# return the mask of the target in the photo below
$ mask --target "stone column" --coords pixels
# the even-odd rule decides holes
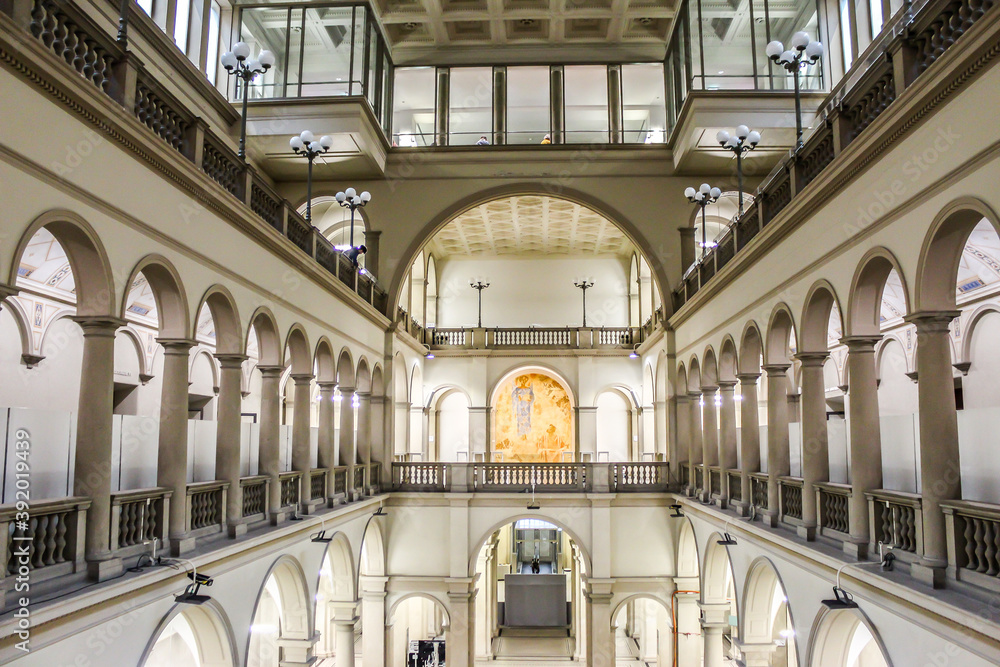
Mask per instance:
[[[749,507],[753,504],[750,472],[760,472],[760,443],[758,386],[759,374],[753,373],[739,374],[742,401],[741,406],[741,436],[740,461],[742,493],[741,513],[748,513]]]
[[[676,403],[676,428],[677,454],[676,459],[670,459],[670,465],[672,476],[676,481],[680,481],[681,477],[680,466],[683,457],[684,466],[689,466],[690,456],[689,448],[690,444],[690,412],[687,395],[679,395],[675,397]]]
[[[362,580],[363,587],[362,622],[362,667],[385,667],[386,663],[385,624],[385,606],[387,577],[374,577],[364,576]]]
[[[719,462],[722,473],[722,506],[728,505],[730,496],[729,483],[729,476],[726,471],[738,467],[737,450],[736,408],[734,392],[736,382],[732,380],[719,380],[720,407]]]
[[[284,521],[284,516],[281,510],[281,498],[279,474],[280,470],[280,451],[279,444],[280,422],[280,380],[283,370],[280,366],[258,366],[261,376],[261,409],[259,431],[259,448],[258,465],[259,473],[269,477],[267,509],[272,525]]]
[[[815,539],[818,522],[817,496],[816,483],[829,481],[829,464],[827,422],[824,371],[824,365],[829,356],[827,352],[804,352],[795,356],[801,362],[801,395],[803,460],[802,519],[804,524],[798,531],[801,537],[811,540]]]
[[[852,488],[849,509],[850,541],[844,544],[844,550],[858,558],[865,558],[870,540],[869,511],[868,500],[865,494],[882,486],[882,468],[877,374],[874,347],[881,340],[881,336],[850,336],[839,341],[848,347],[848,405],[850,436],[851,484]]]
[[[340,408],[339,465],[348,467],[346,491],[349,500],[354,496],[351,492],[353,487],[354,471],[357,462],[355,424],[355,410],[353,406],[353,396],[355,391],[353,387],[339,386],[341,399]]]
[[[765,513],[765,521],[773,527],[777,525],[779,520],[779,477],[790,475],[790,461],[788,419],[787,376],[788,364],[772,364],[764,367],[768,380],[768,508]]]
[[[622,87],[620,64],[609,64],[607,68],[608,89],[609,143],[616,144],[622,143],[623,139]]]
[[[319,392],[319,406],[318,415],[319,421],[317,461],[318,467],[330,469],[330,475],[332,479],[332,469],[338,465],[334,397],[336,382],[318,382]],[[327,489],[327,497],[332,496],[332,488]]]
[[[435,146],[448,146],[449,133],[450,89],[450,69],[446,67],[437,67],[436,71],[437,89],[435,104]]]
[[[616,664],[616,653],[615,636],[611,617],[612,583],[603,581],[599,582],[590,581],[587,586],[586,599],[588,609],[587,620],[588,630],[587,637],[589,641],[587,666],[596,667],[612,666]]]
[[[491,434],[491,414],[492,408],[488,406],[480,407],[469,407],[469,456],[470,462],[474,462],[477,454],[482,454],[484,460],[489,460],[489,456],[492,445]]]
[[[122,569],[122,561],[111,554],[110,547],[113,399],[114,345],[116,330],[126,324],[123,320],[107,317],[76,317],[84,336],[77,422],[76,447],[73,490],[74,495],[90,497],[91,505],[87,512],[85,550],[89,576],[100,581],[118,575]]]
[[[947,546],[944,515],[940,507],[940,500],[961,499],[960,455],[949,330],[951,321],[960,314],[957,310],[916,313],[904,319],[917,327],[917,355],[922,501],[923,552],[920,563],[913,565],[913,575],[928,584],[943,585],[944,569],[947,565]]]
[[[692,491],[702,488],[703,480],[697,478],[697,465],[703,463],[703,452],[702,439],[703,435],[702,422],[702,410],[701,403],[702,397],[700,393],[689,391],[689,413],[690,443],[689,456],[691,487]]]
[[[694,264],[696,257],[696,251],[695,228],[691,226],[686,226],[677,228],[680,236],[681,262],[681,269],[684,273],[688,268]]]
[[[385,396],[372,396],[370,400],[371,406],[370,435],[370,447],[372,451],[372,460],[379,463],[382,468],[381,478],[383,486],[391,483],[391,474],[392,454],[389,450],[386,435],[386,408],[387,400]]]
[[[702,665],[701,660],[704,648],[700,633],[700,614],[697,608],[698,598],[693,595],[678,595],[676,599],[677,621],[678,634],[676,651],[678,658],[678,667]],[[697,588],[696,582],[693,589]]]
[[[597,456],[597,424],[596,420],[597,406],[579,406],[574,409],[576,420],[576,453],[578,461],[583,461],[583,454],[589,454],[595,463]]]
[[[367,468],[371,463],[372,459],[371,454],[370,434],[371,432],[371,394],[366,392],[358,392],[357,429],[356,445],[358,458],[359,462]],[[366,487],[371,485],[370,473],[366,473]]]
[[[190,349],[194,346],[194,341],[158,339],[164,350],[158,442],[157,484],[172,490],[173,494],[168,517],[168,531],[172,555],[179,555],[194,548],[194,539],[188,537],[187,525],[188,427],[189,402],[188,397]]]
[[[310,441],[311,413],[311,385],[313,378],[313,374],[295,374],[290,377],[294,381],[293,394],[292,441],[292,469],[302,473],[300,488],[300,511],[307,514],[311,508],[311,482],[310,478],[311,464]]]
[[[231,538],[246,533],[246,525],[243,521],[242,504],[242,490],[240,486],[241,470],[241,423],[242,401],[241,386],[243,362],[247,359],[246,355],[236,354],[214,354],[221,367],[220,375],[217,416],[216,459],[216,479],[229,481],[229,488],[227,494],[226,520]]]
[[[718,466],[719,456],[719,438],[717,408],[715,399],[718,386],[702,386],[702,439],[704,470],[704,490],[702,500],[708,503],[711,499],[711,478],[710,467]]]
[[[724,667],[723,631],[727,627],[730,608],[729,603],[704,603],[698,602],[701,612],[701,626],[704,650],[703,667]]]
[[[564,69],[562,65],[551,65],[550,70],[550,114],[551,140],[553,144],[560,144],[565,143],[565,120],[564,97]]]
[[[351,617],[338,617],[334,619],[333,624],[335,626],[336,644],[335,667],[355,667],[356,660],[355,655],[355,626],[358,618],[351,611]]]
[[[471,582],[464,580],[455,581],[450,580],[448,593],[450,612],[450,623],[446,632],[446,643],[447,663],[448,667],[472,667],[474,663],[474,655],[475,593],[471,586]]]
[[[493,77],[493,145],[506,145],[507,119],[507,109],[506,98],[507,87],[506,66],[494,66],[492,71]]]

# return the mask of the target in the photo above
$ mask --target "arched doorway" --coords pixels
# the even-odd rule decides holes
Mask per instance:
[[[647,595],[637,595],[621,603],[612,615],[612,630],[615,634],[615,659],[617,667],[627,667],[633,665],[637,667],[673,667],[673,630],[670,610],[660,599]]]
[[[412,647],[423,660],[418,660],[417,664],[441,667],[445,665],[447,646],[446,636],[451,623],[447,608],[439,599],[430,595],[419,593],[404,595],[391,608],[386,619],[388,634],[387,667],[407,667],[410,663],[409,658]]]
[[[308,591],[303,572],[298,562],[291,557],[283,556],[272,566],[258,595],[251,621],[247,653],[247,667],[278,667],[282,661],[292,661],[312,654],[310,611],[312,606],[308,601]]]

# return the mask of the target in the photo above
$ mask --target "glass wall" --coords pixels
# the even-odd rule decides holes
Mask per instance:
[[[392,133],[393,145],[403,147],[429,146],[434,144],[436,73],[435,67],[401,67],[395,69],[393,92]]]
[[[606,65],[564,66],[564,110],[566,143],[609,143],[608,75]]]
[[[265,49],[275,54],[277,64],[252,84],[250,94],[257,98],[320,97],[333,96],[363,96],[368,99],[377,118],[384,120],[386,115],[381,82],[392,69],[385,42],[372,16],[364,5],[291,7],[270,5],[258,7],[244,7],[241,12],[240,39],[250,45],[254,55]],[[235,87],[236,77],[231,77],[230,85]],[[242,94],[234,90],[235,100]]]
[[[449,145],[475,145],[483,136],[492,144],[493,130],[493,104],[492,67],[465,67],[451,69],[450,74],[449,107]]]
[[[666,118],[664,100],[665,83],[664,78],[664,66],[660,63],[627,64],[621,67],[622,90],[622,109],[623,143],[661,143],[665,142]]]
[[[550,133],[550,91],[549,76],[550,68],[546,66],[519,66],[508,67],[506,72],[507,90],[507,133],[506,140],[508,144],[540,144],[545,135]]]

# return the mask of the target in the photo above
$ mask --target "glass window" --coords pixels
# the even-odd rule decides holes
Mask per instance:
[[[277,90],[274,96],[287,97],[298,97],[302,95],[301,86],[303,35],[305,31],[305,13],[303,8],[293,8],[289,11],[287,34],[287,57],[284,61],[286,65],[283,90]]]
[[[383,45],[382,72],[380,106],[379,115],[383,129],[388,136],[390,129],[389,121],[391,117],[390,104],[391,106],[391,92],[392,68],[387,56]]]
[[[688,78],[692,89],[704,89],[703,67],[701,25],[701,3],[697,0],[691,0],[688,4],[688,23],[691,40],[687,45],[686,63],[688,68]]]
[[[354,17],[353,62],[350,79],[350,95],[364,95],[363,84],[365,77],[365,47],[366,11],[364,7],[353,7]]]
[[[711,90],[720,89],[740,90],[753,89],[755,85],[753,64],[754,58],[751,30],[752,22],[748,4],[741,5],[734,12],[727,3],[721,6],[713,3],[701,2],[698,8],[700,35],[694,54],[694,64],[696,71],[700,72],[701,81],[696,80],[693,87]]]
[[[549,66],[533,66],[531,67],[508,67],[506,75],[507,131],[507,144],[539,144],[546,134],[550,134],[550,91]]]
[[[854,53],[853,52],[851,34],[851,13],[849,4],[849,0],[839,0],[839,27],[844,68],[845,72],[849,70],[853,62]]]
[[[366,91],[369,102],[373,109],[377,112],[378,89],[376,88],[378,73],[378,62],[379,64],[378,52],[379,44],[377,31],[374,23],[371,23],[367,32],[368,38],[367,55],[367,87]]]
[[[869,0],[869,9],[871,20],[872,34],[872,38],[878,35],[881,31],[884,25],[884,21],[882,0]]]
[[[396,67],[394,77],[392,128],[394,145],[402,147],[415,146],[427,146],[434,144],[436,71],[434,67],[420,67],[402,68]]]
[[[305,8],[304,27],[302,34],[301,97],[347,95],[349,91],[348,79],[350,70],[351,46],[351,7]]]
[[[174,33],[174,41],[184,54],[188,52],[188,32],[190,19],[191,5],[191,0],[180,0],[176,6]]]
[[[191,0],[187,3],[189,6],[188,45],[187,54],[189,59],[199,70],[201,66],[202,48],[202,39],[206,32],[206,22],[204,14],[205,6],[204,0]],[[180,8],[181,1],[179,0],[178,5],[178,12]]]
[[[622,85],[622,117],[624,134],[623,143],[664,143],[666,126],[664,94],[664,69],[661,63],[623,65],[621,69]]]
[[[760,89],[794,90],[793,76],[782,67],[775,64],[765,55],[766,45],[772,41],[780,41],[787,49],[795,32],[804,31],[814,39],[818,39],[818,19],[816,0],[795,0],[795,9],[791,12],[779,11],[763,0],[754,0],[753,6],[754,18],[754,53],[757,65],[758,85]],[[800,71],[800,87],[805,90],[823,90],[822,70],[822,61],[814,65],[808,65]]]
[[[565,130],[567,143],[609,143],[608,88],[607,68],[603,65],[585,66],[565,66],[564,71]]]
[[[218,3],[213,1],[210,8],[207,48],[206,61],[206,74],[210,83],[215,84],[217,79],[217,73],[219,65],[219,49],[221,18],[221,9]]]
[[[468,67],[466,68],[451,68],[450,73],[449,110],[449,145],[473,145],[484,135],[492,144],[492,67]]]
[[[262,50],[270,50],[275,56],[275,65],[262,75],[258,75],[251,85],[250,94],[251,98],[267,98],[284,96],[284,87],[289,65],[287,54],[287,41],[289,30],[289,12],[287,8],[250,8],[242,10],[240,39],[251,47],[252,56],[256,57]],[[231,77],[234,85],[241,86],[237,77]],[[235,98],[239,99],[242,91],[238,90]]]

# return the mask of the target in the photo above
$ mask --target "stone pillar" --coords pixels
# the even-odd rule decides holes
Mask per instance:
[[[696,229],[692,226],[687,226],[683,227],[679,227],[678,230],[680,236],[681,264],[682,273],[688,271],[686,270],[696,262],[696,244],[695,235]]]
[[[747,667],[770,667],[771,663],[771,657],[775,650],[776,646],[773,642],[756,644],[743,643],[737,639],[736,646],[743,658],[743,664]]]
[[[487,406],[481,407],[475,406],[469,408],[469,457],[471,462],[476,460],[476,454],[481,454],[484,460],[489,460],[492,446],[491,429],[491,407]]]
[[[475,592],[471,581],[463,580],[449,580],[449,590],[448,594],[450,611],[450,623],[446,632],[446,664],[450,667],[474,667],[474,654]]]
[[[623,139],[622,87],[620,64],[609,64],[607,68],[608,90],[609,141],[609,143],[616,144],[622,143]]]
[[[765,521],[774,528],[779,522],[779,477],[790,475],[790,461],[788,419],[787,376],[788,364],[772,364],[764,367],[768,380],[768,508],[765,512]]]
[[[306,638],[292,638],[280,637],[277,642],[279,647],[281,658],[280,663],[281,667],[309,667],[317,663],[314,654],[314,649],[319,636],[315,634]]]
[[[553,144],[560,144],[565,143],[565,120],[564,97],[564,69],[562,65],[551,65],[550,70],[550,112],[551,140]]]
[[[157,484],[172,490],[173,494],[168,517],[168,530],[171,553],[177,556],[194,548],[194,539],[188,537],[187,525],[188,423],[189,405],[188,398],[190,349],[194,346],[194,341],[158,339],[164,350],[158,441]]]
[[[574,409],[576,420],[576,436],[577,440],[576,447],[577,460],[583,460],[583,455],[589,454],[592,460],[596,463],[597,451],[597,435],[596,416],[597,410],[596,406],[579,406]]]
[[[951,321],[960,314],[957,310],[916,313],[904,319],[917,327],[917,365],[918,381],[922,503],[923,552],[920,563],[913,565],[913,575],[926,583],[936,586],[943,585],[943,577],[947,561],[947,546],[944,515],[940,507],[940,500],[961,499],[960,455],[949,330]]]
[[[362,465],[369,466],[372,462],[370,436],[371,430],[371,394],[366,392],[358,392],[357,429],[357,434],[356,443],[358,460]],[[370,473],[366,478],[366,487],[371,485]]]
[[[370,429],[370,436],[369,440],[372,457],[372,461],[379,463],[382,467],[381,481],[384,486],[390,483],[392,458],[391,453],[388,449],[388,442],[386,436],[386,420],[387,416],[385,407],[388,399],[384,396],[380,395],[370,397],[371,410]]]
[[[700,635],[700,614],[698,608],[698,598],[693,595],[678,595],[676,599],[676,620],[678,632],[676,652],[678,659],[677,663],[679,667],[702,665],[701,660],[704,648],[702,639]],[[698,586],[697,582],[693,583],[694,588],[688,590],[695,590]]]
[[[681,478],[680,466],[682,459],[685,466],[690,466],[690,412],[687,395],[679,395],[675,397],[676,403],[676,429],[677,451],[676,459],[671,458],[670,463],[672,477],[679,482]]]
[[[506,145],[507,121],[507,79],[505,66],[494,66],[492,71],[493,77],[493,145]]]
[[[404,455],[408,452],[409,442],[409,420],[410,403],[403,401],[394,401],[394,424],[395,438],[391,452],[396,456]]]
[[[386,626],[385,612],[386,586],[388,579],[384,577],[372,577],[364,576],[362,580],[363,589],[362,620],[362,667],[385,667],[386,663],[385,624]]]
[[[78,317],[73,319],[80,325],[84,336],[77,426],[73,492],[77,496],[85,496],[91,498],[91,505],[87,512],[85,550],[89,576],[100,581],[118,575],[122,569],[122,561],[114,557],[110,549],[113,398],[114,343],[117,329],[126,324],[123,320],[107,317]]]
[[[851,483],[852,489],[849,508],[850,540],[844,544],[844,550],[858,558],[865,558],[870,540],[869,511],[868,500],[865,494],[882,486],[882,468],[877,374],[874,347],[881,340],[881,336],[850,336],[839,341],[848,347],[848,405],[850,436]]]
[[[701,625],[703,644],[703,667],[725,667],[723,639],[723,631],[727,627],[730,608],[729,603],[704,603],[698,602],[701,612]]]
[[[246,533],[246,525],[243,521],[242,504],[242,490],[240,486],[241,470],[241,423],[242,401],[241,386],[243,362],[247,359],[246,355],[236,354],[215,354],[221,368],[220,375],[217,416],[216,459],[216,479],[229,481],[229,488],[227,494],[226,520],[231,538]]]
[[[283,370],[280,366],[257,366],[262,375],[261,388],[261,409],[259,431],[259,473],[269,477],[267,508],[272,525],[284,521],[284,516],[281,510],[281,499],[279,473],[280,469],[280,451],[279,444],[280,422],[280,380]]]
[[[802,519],[804,524],[798,531],[801,537],[811,540],[815,539],[818,522],[817,495],[816,483],[829,481],[829,464],[827,422],[824,371],[824,365],[829,356],[828,352],[803,352],[795,356],[801,362],[801,394],[803,461]]]
[[[736,408],[734,392],[736,381],[732,380],[719,380],[720,408],[719,457],[719,462],[722,473],[722,506],[728,505],[730,495],[729,484],[729,476],[726,471],[738,467],[737,450]]]
[[[437,67],[436,71],[437,89],[435,104],[435,146],[448,146],[449,133],[450,89],[450,69],[446,67]]]
[[[350,617],[342,617],[338,614],[332,623],[335,627],[336,643],[335,667],[355,667],[356,660],[355,655],[355,627],[357,619],[352,609]]]
[[[740,382],[741,396],[741,436],[740,461],[742,493],[741,513],[748,513],[749,508],[752,504],[752,494],[750,472],[760,472],[760,443],[758,386],[759,374],[754,373],[738,374]]]
[[[689,391],[690,447],[689,451],[690,475],[692,492],[702,487],[704,481],[697,478],[697,465],[703,463],[703,452],[702,439],[703,435],[702,422],[702,410],[701,403],[702,397],[700,393]]]
[[[313,374],[295,374],[290,377],[294,381],[293,394],[292,441],[291,445],[292,453],[292,469],[302,473],[302,481],[300,487],[300,511],[307,513],[311,510],[311,484],[310,476],[311,464],[310,441],[311,413],[311,385],[313,378]]]
[[[318,383],[319,391],[319,403],[318,416],[319,420],[317,461],[318,467],[332,469],[338,465],[334,397],[336,382],[323,381]],[[328,496],[332,495],[328,489]]]
[[[612,666],[616,664],[616,656],[615,633],[612,627],[611,609],[612,591],[612,581],[590,581],[587,585],[586,599],[588,610],[587,620],[588,630],[587,636],[589,641],[588,650],[588,667],[597,667]]]
[[[703,493],[702,500],[708,503],[711,499],[710,467],[718,466],[719,454],[719,439],[717,409],[715,399],[718,386],[702,386],[702,441],[704,470]]]
[[[353,487],[354,471],[357,461],[356,451],[355,416],[355,410],[353,406],[353,395],[356,390],[352,387],[339,386],[341,399],[340,410],[339,457],[340,466],[348,466],[346,492],[349,500],[352,496],[351,491]]]

